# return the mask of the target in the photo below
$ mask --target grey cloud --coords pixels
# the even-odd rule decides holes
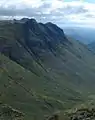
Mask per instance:
[[[43,2],[45,3],[40,6],[38,7],[40,8],[34,8],[30,7],[32,8],[25,6],[25,4],[23,4],[19,3],[22,4],[18,7],[17,8],[18,4],[17,6],[15,5],[9,5],[7,8],[3,6],[0,7],[0,16],[16,16],[14,15],[19,16],[26,16],[31,17],[33,15],[34,16],[38,15],[39,17],[40,12],[42,14],[43,12],[43,15],[48,16],[45,14],[44,13],[51,8],[51,6],[50,2]],[[59,8],[55,10],[50,12],[48,15],[52,14],[52,15],[56,16],[57,15],[58,16],[63,14],[63,15],[67,14],[65,15],[70,14],[78,14],[87,12],[88,11],[81,6],[79,6],[75,7],[77,6],[72,6],[68,5],[67,7]]]
[[[67,16],[74,14],[78,15],[79,14],[84,14],[85,17],[85,14],[89,12],[89,11],[82,6],[71,6],[69,5],[65,7],[56,9],[55,10],[51,10],[47,15],[47,11],[49,11],[51,7],[51,3],[49,2],[44,2],[44,4],[43,4],[37,8],[32,8],[31,6],[31,8],[22,3],[19,4],[21,5],[9,5],[8,7],[2,6],[0,8],[0,14],[1,18],[3,16],[8,16],[6,17],[14,16],[12,17],[16,16],[20,17],[21,16],[29,17],[33,17],[37,19],[38,21],[45,22],[50,21],[55,23],[62,24],[64,20],[65,21],[70,21],[66,18],[64,17]]]

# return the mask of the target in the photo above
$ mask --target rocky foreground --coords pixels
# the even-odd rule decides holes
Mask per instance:
[[[70,114],[70,116],[69,120],[94,120],[95,118],[95,108],[88,108],[90,109],[85,108],[84,109],[80,109],[78,110],[74,113]]]
[[[63,113],[65,112],[60,113],[56,113],[51,116],[48,117],[47,120],[95,120],[95,107],[85,107],[87,108],[83,108],[77,109],[76,107],[76,110],[72,111],[74,110],[70,110],[70,112],[69,112]]]
[[[75,110],[71,110],[66,112],[57,112],[50,116],[45,117],[44,120],[95,120],[95,107],[86,107],[84,108],[79,108],[81,109],[76,108]],[[24,120],[24,116],[25,114],[21,112],[20,111],[15,109],[10,106],[1,104],[0,107],[0,120]]]

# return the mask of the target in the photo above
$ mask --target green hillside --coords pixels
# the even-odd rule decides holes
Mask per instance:
[[[15,109],[21,111],[24,115],[24,120],[43,120],[46,115],[50,115],[55,112],[65,110],[71,108],[76,105],[83,103],[89,99],[89,96],[93,95],[95,90],[95,55],[89,51],[87,47],[79,42],[66,37],[63,31],[57,26],[51,23],[44,24],[38,23],[32,19],[21,19],[23,20],[14,22],[8,21],[1,21],[0,24],[0,68],[0,106],[1,114],[2,112],[3,105],[7,104],[7,106],[10,106]],[[2,116],[6,119],[6,113]]]

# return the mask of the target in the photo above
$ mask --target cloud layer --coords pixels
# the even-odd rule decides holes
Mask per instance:
[[[83,3],[78,1],[68,2],[64,2],[64,0],[4,0],[0,0],[0,15],[1,19],[3,18],[7,18],[9,19],[14,18],[29,17],[33,17],[37,19],[39,21],[44,22],[51,21],[56,23],[60,25],[64,24],[65,23],[70,23],[87,24],[85,25],[89,24],[93,26],[94,23],[95,25],[95,4],[85,2]]]

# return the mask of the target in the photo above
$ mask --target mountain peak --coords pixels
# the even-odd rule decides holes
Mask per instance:
[[[68,38],[65,36],[64,32],[61,28],[54,24],[49,22],[45,24],[39,23],[34,19],[24,18],[20,20],[14,20],[13,24],[9,23],[3,22],[5,21],[0,22],[0,80],[0,119],[3,119],[3,116],[6,120],[9,118],[13,120],[13,116],[17,118],[17,120],[20,119],[18,115],[22,118],[23,117],[28,120],[34,119],[39,120],[44,120],[46,115],[50,115],[52,113],[60,113],[57,111],[61,111],[80,104],[81,103],[89,100],[94,98],[95,84],[95,55],[90,52],[83,44]],[[3,107],[4,104],[7,104],[7,107]],[[84,112],[83,114],[82,116],[84,116]],[[74,119],[76,119],[73,115]]]

